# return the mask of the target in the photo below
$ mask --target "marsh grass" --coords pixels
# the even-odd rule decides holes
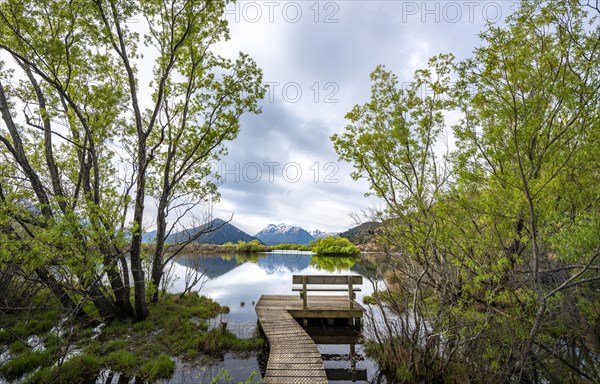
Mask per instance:
[[[4,363],[0,368],[0,374],[10,381],[17,379],[27,373],[31,372],[40,367],[50,363],[51,353],[50,351],[35,351],[27,350]]]
[[[81,354],[71,358],[59,366],[47,367],[39,370],[25,382],[29,384],[66,384],[77,383],[94,382],[96,377],[102,368],[103,362],[99,357],[88,354]]]
[[[60,319],[58,311],[41,311],[27,314],[26,321],[14,313],[0,321],[12,331],[0,331],[0,341],[9,347],[14,357],[0,367],[0,374],[9,380],[18,379],[31,372],[36,372],[25,379],[26,383],[56,383],[93,382],[101,370],[106,369],[123,374],[129,377],[135,376],[151,381],[168,378],[172,375],[176,367],[173,356],[183,360],[202,359],[206,356],[219,357],[226,351],[245,351],[257,349],[264,345],[264,341],[260,336],[250,339],[239,339],[232,333],[218,328],[208,331],[208,320],[228,312],[228,308],[196,293],[189,293],[184,296],[166,294],[156,303],[150,305],[150,316],[146,321],[136,323],[115,321],[103,327],[97,336],[90,325],[77,325],[65,340],[52,333],[48,333]],[[23,340],[32,335],[42,336],[46,347],[44,351],[33,351]],[[63,362],[64,346],[79,353]]]
[[[143,364],[140,370],[140,375],[145,378],[151,381],[154,381],[158,379],[167,378],[171,377],[174,372],[175,368],[175,364],[166,354],[162,354],[157,357]]]

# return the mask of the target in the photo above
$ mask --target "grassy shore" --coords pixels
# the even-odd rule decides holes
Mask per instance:
[[[329,236],[325,238],[312,241],[310,245],[292,244],[265,245],[257,240],[248,242],[240,241],[236,243],[229,242],[221,245],[192,243],[186,246],[184,252],[189,254],[200,253],[246,253],[269,252],[280,250],[286,250],[309,251],[319,254],[326,255],[353,255],[357,254],[361,251],[348,240],[338,237]],[[153,248],[153,244],[144,244],[150,252]],[[167,244],[167,252],[169,252],[169,247]]]
[[[273,252],[271,251],[284,250],[311,251],[311,247],[309,246],[298,244],[282,244],[270,246],[262,244],[258,241],[244,242],[241,241],[237,243],[226,243],[222,245],[212,244],[200,244],[196,243],[188,244],[185,248],[184,253],[189,254],[204,253],[221,254],[244,253]],[[153,245],[149,244],[145,244],[149,249],[153,249]]]
[[[25,383],[63,383],[86,382],[95,378],[101,370],[106,369],[131,377],[135,376],[148,381],[171,377],[175,369],[174,357],[183,360],[196,360],[219,355],[226,351],[244,351],[258,349],[266,342],[259,336],[249,339],[239,339],[218,325],[220,316],[230,311],[210,299],[192,292],[182,298],[177,295],[164,295],[158,303],[151,305],[149,318],[142,322],[115,322],[105,325],[82,325],[65,322],[59,311],[51,309],[39,309],[2,314],[0,322],[0,345],[3,350],[8,349],[9,359],[0,365],[0,374],[8,380],[23,378]],[[209,327],[210,321],[218,326]]]

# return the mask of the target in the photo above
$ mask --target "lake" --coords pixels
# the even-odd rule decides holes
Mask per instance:
[[[368,266],[363,263],[360,257],[331,257],[316,255],[309,252],[286,251],[246,255],[208,255],[181,257],[172,263],[168,278],[170,292],[182,292],[186,286],[186,275],[196,271],[205,275],[199,292],[230,308],[230,313],[219,319],[215,319],[214,326],[223,321],[227,321],[227,329],[234,333],[239,337],[251,337],[255,331],[257,319],[254,306],[262,294],[298,295],[292,291],[292,274],[344,275],[353,274],[364,276],[361,292],[357,292],[357,301],[361,303],[364,296],[372,294],[373,288]],[[391,383],[380,371],[375,361],[366,356],[360,343],[356,344],[356,338],[349,336],[345,327],[315,326],[311,327],[310,333],[319,341],[319,336],[326,336],[327,343],[332,343],[331,335],[337,335],[333,339],[334,344],[317,344],[323,356],[326,370],[331,383]],[[245,381],[252,372],[256,372],[255,382],[261,379],[261,363],[263,371],[266,363],[265,353],[250,353],[245,355],[225,354],[222,360],[210,366],[178,363],[176,373],[167,383],[208,382],[223,368],[228,370],[234,382]]]

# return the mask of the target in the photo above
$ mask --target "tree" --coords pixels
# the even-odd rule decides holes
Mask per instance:
[[[415,379],[439,378],[491,382],[531,382],[579,380],[598,380],[597,344],[590,342],[598,333],[598,312],[591,309],[599,303],[600,238],[598,150],[599,139],[600,33],[597,16],[586,14],[586,8],[569,1],[527,1],[501,26],[489,25],[481,35],[484,44],[470,59],[454,64],[448,58],[439,70],[440,57],[432,59],[429,70],[417,71],[415,82],[405,91],[399,89],[394,75],[376,68],[371,101],[350,111],[347,132],[332,138],[340,157],[354,163],[358,177],[367,177],[374,193],[385,200],[387,210],[381,213],[384,247],[394,268],[387,276],[386,302],[399,313],[400,328],[388,322],[386,347],[391,366],[401,366],[401,372]],[[457,149],[445,158],[440,150],[444,111],[451,110],[463,116],[453,128]],[[430,73],[457,77],[458,81],[452,88],[447,80],[429,85],[429,94],[423,97],[411,97]]]
[[[204,182],[208,161],[222,153],[224,141],[235,138],[239,129],[238,118],[245,112],[259,112],[256,104],[263,94],[260,71],[249,57],[242,54],[235,62],[213,54],[210,47],[228,37],[227,24],[221,17],[227,1],[84,1],[9,1],[0,5],[0,49],[16,63],[0,77],[0,108],[6,128],[0,131],[0,140],[4,145],[3,155],[17,165],[5,171],[0,179],[6,193],[2,201],[3,225],[13,228],[8,240],[16,246],[3,255],[3,262],[13,262],[17,255],[23,255],[21,261],[34,268],[50,264],[63,271],[61,286],[82,286],[71,293],[91,298],[104,318],[131,317],[141,320],[147,317],[146,288],[142,262],[141,234],[146,216],[145,199],[149,195],[157,198],[159,206],[156,222],[165,239],[167,215],[176,205],[188,203],[193,207],[215,188]],[[161,249],[154,257],[157,285],[164,262]],[[111,285],[109,293],[102,284],[106,276]],[[130,302],[130,285],[134,288],[134,307]],[[152,74],[145,66],[153,61]]]
[[[182,41],[176,56],[182,57],[174,62],[173,69],[185,80],[180,80],[175,76],[165,81],[163,100],[158,119],[158,127],[149,139],[152,144],[155,161],[151,165],[151,194],[158,200],[157,229],[157,239],[153,257],[152,280],[154,287],[159,287],[163,269],[166,263],[174,257],[188,244],[200,237],[203,232],[199,231],[181,244],[164,261],[165,241],[185,216],[202,202],[214,203],[217,199],[216,186],[208,180],[211,172],[211,161],[218,160],[225,150],[222,142],[236,138],[239,130],[239,117],[246,112],[260,113],[257,103],[264,95],[265,89],[262,85],[262,74],[248,55],[243,54],[234,62],[217,56],[209,51],[210,46],[227,35],[229,29],[221,17],[227,2],[205,2],[206,6],[218,8],[207,12],[212,20],[205,19],[202,25],[186,32],[192,35]],[[167,46],[172,37],[152,31],[157,46]],[[199,11],[190,7],[188,17],[194,19],[200,17]],[[172,211],[176,211],[171,226],[167,228],[167,218]],[[210,31],[210,38],[201,43],[200,36]],[[214,74],[224,72],[223,78],[216,78]],[[157,289],[152,299],[157,300],[159,294]],[[169,15],[160,14],[154,17],[163,18]]]
[[[348,254],[353,255],[357,254],[361,251],[353,245],[348,239],[336,236],[327,236],[327,237],[311,241],[310,246],[311,251],[320,254],[339,254],[337,255]]]
[[[528,297],[519,297],[536,310],[522,318],[523,334],[518,337],[520,352],[510,369],[517,379],[535,380],[538,364],[551,371],[547,363],[535,361],[547,353],[546,349],[556,346],[544,344],[544,328],[548,329],[551,323],[549,319],[561,311],[566,303],[561,298],[573,298],[574,288],[583,285],[593,286],[600,278],[591,269],[598,265],[600,246],[598,242],[598,174],[594,165],[598,154],[600,46],[597,36],[600,31],[596,19],[591,19],[591,27],[585,25],[589,19],[582,8],[569,2],[546,4],[542,0],[523,3],[521,10],[508,19],[508,29],[490,27],[481,36],[488,44],[477,50],[474,58],[463,63],[458,70],[463,80],[475,92],[463,98],[462,110],[466,118],[454,130],[461,146],[456,158],[461,190],[477,191],[477,207],[496,222],[492,228],[477,228],[485,233],[492,229],[485,237],[501,246],[497,261],[505,264],[506,278],[516,278],[509,273],[516,269],[527,274],[526,282],[515,285],[528,291]],[[578,362],[575,366],[585,378],[585,365]],[[576,308],[574,318],[561,320],[568,322],[582,317]],[[584,332],[574,327],[571,336]]]
[[[449,272],[449,262],[439,241],[445,229],[436,208],[440,197],[447,189],[450,175],[447,162],[436,150],[444,127],[444,112],[451,109],[453,101],[449,96],[453,55],[440,55],[429,60],[429,68],[417,71],[413,82],[403,89],[395,75],[380,66],[370,75],[373,82],[370,101],[361,106],[357,105],[346,116],[350,123],[342,135],[333,135],[332,140],[340,158],[353,163],[356,170],[353,178],[366,177],[369,181],[372,192],[386,202],[386,210],[377,217],[386,247],[390,251],[387,262],[395,267],[386,278],[400,294],[387,296],[396,300],[393,305],[397,310],[401,326],[397,327],[386,321],[387,338],[395,345],[396,341],[409,352],[401,353],[392,348],[394,358],[388,366],[404,366],[414,371],[415,379],[432,380],[441,368],[437,357],[446,356],[443,346],[448,346],[448,357],[453,353],[452,343],[423,343],[427,339],[432,340],[445,330],[429,327],[427,321],[436,321],[441,327],[446,317],[429,317],[426,303],[433,289],[445,296],[448,284],[454,283]],[[404,257],[398,261],[397,252],[402,252]]]

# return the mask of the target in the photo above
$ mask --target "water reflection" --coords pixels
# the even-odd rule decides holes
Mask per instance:
[[[178,277],[169,290],[173,292],[181,292],[185,287],[184,277],[187,268],[194,268],[205,274],[208,278],[201,290],[201,294],[205,295],[230,308],[229,321],[232,332],[236,332],[236,327],[240,324],[250,324],[254,326],[256,319],[254,305],[263,294],[272,294],[286,295],[297,294],[292,291],[292,274],[324,274],[337,275],[358,274],[355,267],[361,263],[361,257],[334,257],[318,256],[309,252],[285,251],[276,252],[255,254],[249,256],[243,255],[209,255],[182,257],[176,260],[173,269],[174,276]],[[362,287],[362,291],[357,293],[357,301],[361,302],[364,295],[372,294],[373,289],[367,280]],[[251,335],[243,325],[241,330],[243,334],[238,336],[245,337]]]
[[[317,255],[312,256],[310,261],[310,265],[315,267],[320,270],[330,272],[342,272],[351,271],[353,266],[354,266],[362,259],[358,256],[342,256],[336,257]]]
[[[339,275],[357,274],[365,277],[361,292],[357,292],[357,301],[362,302],[363,296],[373,294],[373,285],[370,281],[373,277],[372,267],[363,263],[361,257],[331,257],[316,255],[309,252],[280,251],[276,252],[247,255],[208,255],[181,257],[174,262],[172,272],[175,279],[169,290],[173,292],[181,292],[185,287],[184,275],[191,269],[205,274],[206,279],[200,293],[209,297],[230,308],[228,319],[228,329],[240,337],[251,337],[255,331],[257,318],[254,307],[261,295],[298,295],[292,291],[292,275],[297,274],[312,275],[316,274]],[[312,324],[308,332],[313,336],[323,355],[325,368],[330,382],[387,383],[388,381],[380,373],[375,362],[365,356],[361,345],[362,339],[355,334],[352,328],[344,327],[333,327],[329,324]],[[269,352],[265,350],[262,354],[241,358],[227,354],[220,367],[236,367],[234,382],[244,380],[254,368],[264,374],[265,354]],[[203,372],[209,376],[216,374],[212,367],[208,372]],[[198,371],[193,369],[186,371],[197,377]],[[175,383],[182,378],[173,377],[170,382]]]
[[[165,384],[175,384],[210,383],[212,379],[218,377],[222,370],[226,370],[234,383],[245,382],[252,373],[255,372],[255,376],[251,383],[256,383],[260,382],[261,378],[260,368],[257,360],[256,355],[250,354],[244,355],[227,353],[224,357],[222,361],[216,361],[209,364],[201,364],[190,362],[185,362],[175,358],[176,368],[172,377],[167,380],[160,380],[159,382]],[[131,377],[107,370],[103,370],[95,380],[95,384],[146,384],[146,381],[138,377]]]

